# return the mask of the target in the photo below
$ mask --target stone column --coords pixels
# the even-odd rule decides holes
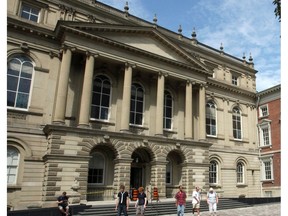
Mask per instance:
[[[61,65],[59,78],[58,83],[58,87],[57,91],[55,108],[54,113],[53,123],[58,124],[65,124],[65,115],[67,98],[68,82],[69,80],[70,66],[71,68],[72,51],[68,48],[67,48],[63,50],[62,62]]]
[[[164,103],[164,92],[165,78],[161,72],[160,71],[158,75],[157,92],[157,98],[156,115],[156,131],[155,135],[163,135],[163,121]]]
[[[205,88],[201,83],[199,90],[199,140],[205,140],[206,138],[206,126],[205,128],[206,122],[206,113],[205,96]]]
[[[79,121],[78,126],[81,127],[89,127],[89,121],[91,105],[91,101],[93,85],[93,81],[94,63],[94,56],[93,56],[89,53],[85,53],[87,54],[86,61],[84,77],[81,100],[80,108]]]
[[[155,162],[151,162],[151,185],[152,189],[155,187],[159,188],[158,189],[158,194],[161,199],[162,196],[162,198],[166,197],[166,166],[167,162],[165,161],[156,161],[158,162],[153,161]]]
[[[192,83],[189,81],[187,81],[186,86],[185,107],[185,139],[192,139],[192,105]]]
[[[132,159],[117,159],[113,162],[115,162],[114,171],[114,184],[113,182],[114,188],[114,193],[117,193],[121,184],[122,184],[125,186],[125,190],[129,191],[130,189],[130,179],[131,165]]]
[[[129,124],[130,112],[131,94],[132,76],[132,66],[127,63],[126,62],[125,69],[124,80],[123,91],[122,104],[121,123],[121,131],[129,131]]]

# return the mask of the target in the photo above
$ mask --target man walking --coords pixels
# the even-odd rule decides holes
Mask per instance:
[[[184,216],[184,214],[186,203],[186,196],[187,198],[185,191],[184,193],[183,188],[180,184],[179,189],[179,191],[177,192],[175,196],[176,202],[177,212],[177,216]]]
[[[195,188],[195,191],[193,191],[192,196],[192,214],[194,215],[195,210],[197,212],[197,216],[200,216],[200,204],[201,198],[199,190],[199,188],[197,185]]]

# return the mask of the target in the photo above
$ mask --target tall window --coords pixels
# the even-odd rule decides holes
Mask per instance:
[[[131,96],[130,115],[130,123],[133,124],[138,125],[142,125],[143,118],[144,102],[144,91],[142,86],[136,83],[133,83],[131,89]]]
[[[16,184],[17,178],[18,169],[19,161],[19,152],[16,148],[12,147],[8,147],[7,150],[7,184]]]
[[[236,170],[237,174],[237,183],[244,183],[244,166],[242,162],[239,162],[238,161]]]
[[[172,127],[172,98],[171,94],[167,91],[165,89],[164,94],[164,116],[163,121],[164,129],[171,129]]]
[[[89,162],[88,182],[88,183],[103,184],[104,182],[104,174],[105,160],[103,155],[99,153],[92,153],[92,157]]]
[[[238,107],[234,107],[236,108],[233,108],[233,112],[232,116],[233,115],[232,119],[233,123],[233,137],[236,139],[242,139],[241,124],[241,116],[240,109]]]
[[[268,157],[266,158],[262,158],[262,180],[273,180],[274,176],[273,178],[273,159],[272,157]]]
[[[171,184],[172,182],[172,163],[168,158],[168,163],[166,165],[166,184]]]
[[[38,22],[40,10],[39,8],[36,8],[26,4],[23,4],[21,8],[21,12],[20,16],[23,18],[36,22]]]
[[[110,101],[111,87],[110,81],[107,77],[103,75],[100,75],[95,77],[93,87],[92,99],[91,112],[91,118],[104,120],[108,120],[109,108]]]
[[[209,183],[214,184],[218,183],[217,182],[217,178],[218,164],[216,161],[212,161],[210,162],[209,171]]]
[[[232,84],[237,86],[238,84],[238,77],[236,75],[232,75]]]
[[[206,131],[207,135],[216,136],[216,108],[214,103],[210,101],[206,105]]]
[[[16,108],[27,109],[29,100],[31,86],[32,78],[34,67],[30,59],[23,55],[15,55],[8,61],[7,72],[7,106],[10,107]]]
[[[270,146],[272,144],[271,141],[271,135],[270,122],[266,121],[264,121],[260,126],[259,124],[260,138],[260,146]]]

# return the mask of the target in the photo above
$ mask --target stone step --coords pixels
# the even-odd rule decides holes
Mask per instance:
[[[171,214],[176,214],[176,211],[175,202],[158,202],[149,203],[147,207],[145,212],[145,216],[153,216]],[[114,216],[116,215],[115,206],[110,204],[108,205],[92,206],[92,207],[76,214],[73,216]],[[241,208],[250,206],[249,204],[230,199],[219,199],[219,202],[217,208],[220,210],[236,208]],[[201,201],[200,210],[202,212],[208,211],[208,206],[206,202],[207,201]],[[135,209],[134,204],[130,204],[128,214],[130,215],[134,215],[136,210]],[[186,207],[185,212],[192,212],[192,206],[191,202],[187,202],[187,206]]]

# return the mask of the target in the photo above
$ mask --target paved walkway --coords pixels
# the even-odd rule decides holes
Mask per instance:
[[[226,210],[220,210],[217,212],[217,216],[279,216],[281,215],[280,211],[281,207],[280,208],[280,203],[274,203],[270,204],[264,204],[258,205],[251,207],[242,208],[238,208]],[[209,212],[203,212],[199,214],[201,215],[199,216],[210,216]],[[185,216],[192,216],[192,213],[185,213]],[[166,216],[176,216],[176,214],[171,214],[173,215],[163,215]],[[194,216],[198,215],[196,214],[194,214]]]

